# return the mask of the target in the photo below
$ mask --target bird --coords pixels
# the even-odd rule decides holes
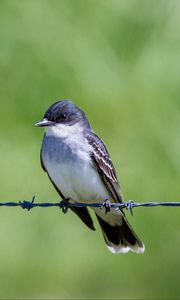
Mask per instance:
[[[62,200],[66,202],[77,203],[81,202],[86,203],[102,203],[104,208],[92,207],[102,231],[103,236],[107,247],[112,253],[126,253],[130,250],[137,253],[143,253],[145,248],[143,243],[132,228],[127,219],[124,212],[118,208],[110,208],[110,203],[123,203],[123,198],[120,186],[115,169],[106,146],[103,141],[93,130],[83,110],[67,99],[61,99],[52,104],[47,110],[41,120],[34,125],[38,127],[45,127],[45,133],[42,142],[40,156],[41,166],[46,173]],[[87,207],[69,207],[91,230],[95,230],[91,215]]]

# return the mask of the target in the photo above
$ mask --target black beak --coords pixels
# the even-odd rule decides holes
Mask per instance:
[[[47,120],[48,119],[44,118],[43,119],[36,123],[35,124],[36,127],[51,126],[55,125],[55,122]]]

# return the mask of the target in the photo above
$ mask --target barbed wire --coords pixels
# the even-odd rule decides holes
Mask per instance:
[[[180,202],[146,202],[140,203],[133,201],[135,200],[131,200],[121,203],[112,203],[108,201],[108,204],[106,201],[102,203],[83,203],[81,202],[77,203],[73,203],[69,201],[65,200],[55,203],[35,203],[35,197],[34,195],[31,201],[26,200],[15,202],[0,202],[0,206],[16,207],[18,206],[29,211],[33,208],[38,207],[46,208],[51,207],[57,207],[61,208],[64,213],[66,213],[70,207],[80,207],[103,208],[104,206],[106,214],[111,208],[119,208],[120,210],[127,209],[133,214],[132,212],[133,208],[138,207],[149,207],[164,206],[171,207],[169,206],[175,207],[180,206]]]

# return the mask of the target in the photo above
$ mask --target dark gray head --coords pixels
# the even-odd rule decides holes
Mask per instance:
[[[69,126],[71,126],[79,122],[80,122],[83,127],[86,128],[90,129],[91,128],[89,123],[84,112],[68,100],[60,100],[51,105],[45,113],[43,119],[36,123],[35,126],[54,126],[58,124],[63,124]]]

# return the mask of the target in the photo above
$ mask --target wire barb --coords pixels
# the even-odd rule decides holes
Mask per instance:
[[[133,204],[134,206],[134,201],[132,200],[130,200],[124,203],[125,204],[125,208],[130,211],[130,212],[133,217],[133,206],[134,208]]]
[[[27,209],[29,212],[31,208],[32,209],[34,207],[34,203],[36,196],[34,195],[31,201],[32,202],[24,200],[23,202],[19,201],[19,205],[20,205],[22,209]]]

